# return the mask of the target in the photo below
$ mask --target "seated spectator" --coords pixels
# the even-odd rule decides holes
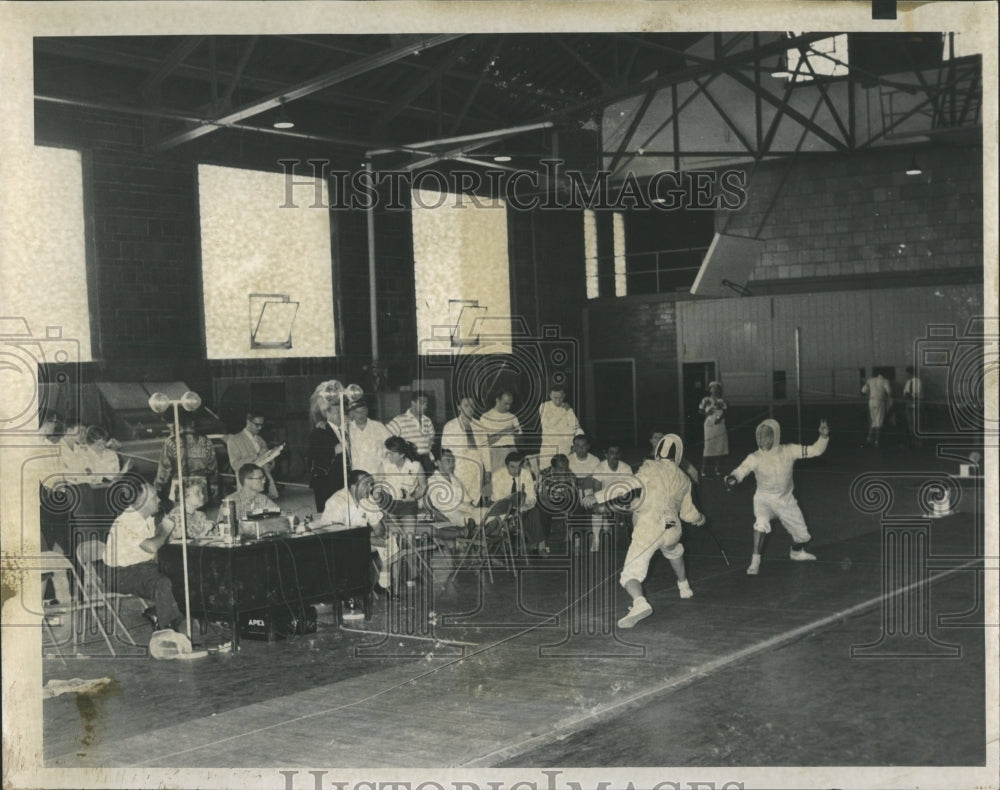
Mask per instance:
[[[280,511],[279,506],[264,493],[268,480],[264,470],[252,463],[248,463],[241,466],[237,473],[239,486],[236,492],[223,499],[235,508],[237,520],[245,519],[248,515],[254,514]]]
[[[319,525],[344,529],[372,527],[371,544],[379,562],[378,589],[391,595],[391,561],[399,551],[395,536],[389,534],[383,522],[384,514],[371,496],[375,482],[373,476],[365,470],[355,469],[348,473],[348,485],[330,497],[318,521]]]
[[[595,483],[595,491],[618,487],[622,495],[627,495],[633,470],[629,465],[621,460],[621,446],[615,443],[607,447],[605,460],[601,461],[593,475]],[[610,529],[614,523],[613,517],[607,509],[602,509],[603,513],[595,513],[602,521],[601,525],[591,524],[594,528],[592,550],[599,539],[599,529]],[[608,491],[612,502],[620,495],[613,491]]]
[[[589,438],[582,434],[574,437],[572,444],[573,451],[569,457],[569,467],[577,479],[577,484],[582,496],[596,491],[598,486],[593,476],[599,467],[601,462],[599,458],[589,452],[590,448]],[[592,531],[590,549],[595,552],[598,550],[600,533],[604,523],[604,516],[593,511],[591,515]]]
[[[155,554],[169,539],[171,526],[165,518],[157,524],[153,515],[160,509],[156,490],[147,483],[141,483],[135,503],[124,510],[115,520],[109,532],[103,563],[106,567],[106,578],[109,589],[120,593],[137,595],[154,601],[156,627],[184,631],[185,622],[174,597],[170,579],[159,571]]]
[[[479,519],[479,508],[472,503],[461,481],[455,473],[456,459],[451,450],[444,449],[441,453],[437,466],[437,470],[428,481],[424,499],[427,510],[436,518],[446,521],[446,524],[435,525],[434,530],[435,537],[447,541],[466,536],[476,527]]]
[[[391,436],[384,441],[385,454],[375,473],[377,489],[375,496],[384,510],[397,515],[416,515],[417,503],[422,499],[426,489],[426,482],[422,465],[417,459],[416,451],[412,444],[398,436]]]
[[[218,534],[217,525],[200,509],[206,504],[206,491],[204,482],[198,479],[184,480],[184,497],[185,517],[184,532],[189,540],[197,540]],[[180,505],[178,504],[164,518],[164,528],[168,530],[170,534],[169,542],[178,542],[182,540]]]
[[[109,433],[102,426],[90,426],[85,432],[84,445],[76,450],[73,455],[73,463],[78,467],[72,470],[83,474],[87,477],[80,481],[93,485],[98,485],[110,482],[129,471],[131,467],[131,460],[121,463],[118,454],[109,446],[110,438]]]
[[[540,474],[538,482],[538,507],[544,535],[551,536],[552,524],[555,519],[564,519],[571,515],[579,506],[579,495],[575,475],[571,472],[567,456],[560,453],[551,457],[548,465]]]
[[[67,468],[74,469],[81,465],[72,458],[78,453],[83,453],[86,448],[86,441],[87,427],[72,419],[67,420],[59,438],[59,445],[63,462]]]
[[[517,514],[520,527],[523,531],[527,549],[545,555],[550,553],[546,534],[536,506],[537,499],[534,480],[529,469],[522,466],[520,453],[513,451],[506,456],[504,465],[493,474],[492,486],[493,498],[497,502],[510,497],[511,503],[511,512]]]

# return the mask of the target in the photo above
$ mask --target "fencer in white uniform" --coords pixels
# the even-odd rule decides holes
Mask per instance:
[[[693,595],[684,570],[681,520],[699,526],[705,522],[705,518],[694,505],[691,496],[692,480],[680,469],[684,446],[677,435],[669,434],[661,439],[656,448],[653,459],[645,461],[636,474],[584,497],[584,504],[603,504],[629,491],[639,490],[631,505],[634,525],[631,541],[620,577],[620,583],[633,599],[629,612],[617,622],[620,628],[629,628],[652,613],[652,607],[642,593],[642,583],[646,577],[653,554],[658,550],[668,559],[678,578],[678,587],[681,598],[689,598]]]
[[[780,426],[776,420],[766,419],[756,428],[756,438],[759,449],[750,455],[724,479],[727,488],[731,489],[752,472],[756,477],[757,487],[753,500],[754,514],[754,538],[752,560],[746,572],[750,575],[758,575],[761,557],[760,550],[765,535],[771,531],[770,521],[777,517],[791,536],[793,541],[789,556],[796,561],[816,560],[815,556],[805,550],[805,546],[811,539],[803,515],[793,494],[793,466],[798,459],[818,457],[828,448],[829,428],[825,420],[820,421],[818,440],[812,445],[780,444]]]

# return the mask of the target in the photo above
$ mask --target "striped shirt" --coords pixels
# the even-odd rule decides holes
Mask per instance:
[[[418,454],[429,456],[435,433],[433,422],[425,415],[421,415],[419,419],[413,415],[411,411],[407,410],[390,421],[387,427],[393,435],[399,436],[414,445]]]

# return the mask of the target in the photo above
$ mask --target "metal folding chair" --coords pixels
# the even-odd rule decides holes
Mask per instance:
[[[481,569],[484,565],[489,572],[490,583],[494,581],[492,566],[497,548],[501,552],[505,567],[515,574],[514,553],[511,538],[511,522],[517,518],[512,497],[506,497],[493,504],[485,513],[471,537],[457,539],[460,548],[465,547],[446,583],[451,583],[465,567]]]
[[[80,633],[86,633],[86,619],[81,629],[77,627],[76,615],[80,612],[93,614],[99,631],[112,655],[117,655],[107,630],[96,611],[103,602],[93,596],[85,583],[81,580],[69,558],[58,552],[41,552],[40,573],[43,582],[47,575],[58,573],[66,573],[70,577],[75,595],[80,599],[68,602],[56,607],[51,607],[49,613],[43,621],[46,634],[53,640],[53,644],[60,658],[64,658],[55,631],[47,620],[48,616],[56,614],[69,614],[70,624],[73,640],[73,655],[78,655]]]
[[[98,604],[111,613],[114,621],[128,640],[133,646],[137,644],[121,619],[119,609],[122,599],[134,598],[140,602],[144,610],[147,606],[146,601],[138,596],[106,590],[102,579],[94,566],[97,561],[103,559],[106,546],[101,540],[88,540],[79,544],[76,550],[76,558],[83,571],[83,582],[82,587],[85,601],[89,600],[93,602],[88,608],[94,612],[95,620],[113,655],[116,655],[114,649],[111,645],[106,628],[96,611]]]

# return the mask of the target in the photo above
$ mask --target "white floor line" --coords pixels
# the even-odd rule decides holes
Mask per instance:
[[[688,676],[668,680],[624,698],[558,723],[544,734],[513,743],[451,767],[490,767],[537,747],[550,743],[573,732],[609,719],[641,701],[669,691],[674,691],[740,661],[788,642],[794,641],[808,634],[877,606],[885,599],[890,599],[922,586],[934,583],[982,562],[981,558],[975,558],[960,566],[943,572],[924,580],[912,583],[894,591],[887,596],[880,595],[812,622],[766,639],[692,669]]]

